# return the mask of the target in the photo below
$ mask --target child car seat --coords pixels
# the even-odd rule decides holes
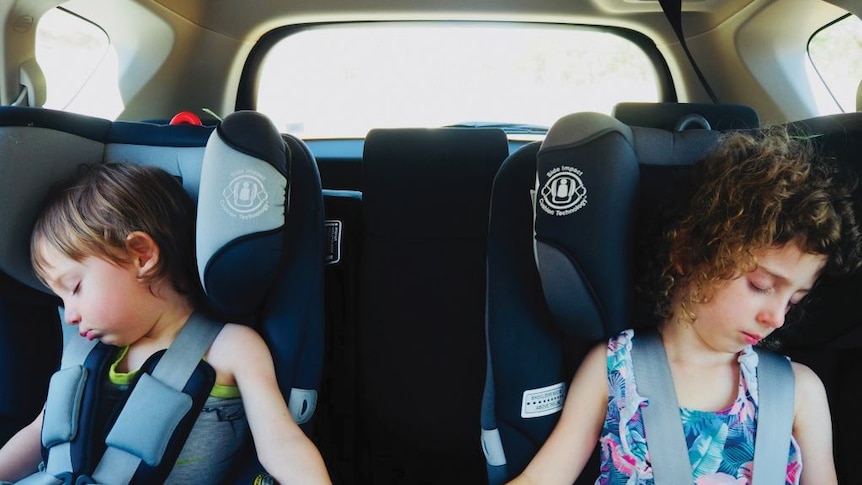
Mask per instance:
[[[8,391],[0,396],[1,441],[5,442],[16,429],[32,420],[44,402],[48,379],[58,363],[62,344],[57,300],[35,279],[29,261],[29,237],[44,198],[52,185],[66,182],[81,164],[122,161],[158,166],[177,176],[198,206],[197,246],[199,271],[210,308],[225,320],[248,324],[260,331],[272,352],[279,384],[295,420],[309,433],[321,376],[323,336],[322,329],[323,218],[321,188],[315,162],[307,150],[292,150],[269,120],[254,111],[231,113],[216,127],[138,123],[106,120],[36,108],[0,107],[0,185],[0,287],[0,348],[21,349],[0,354],[0,384],[6,389],[21,389],[27,399]],[[251,451],[236,472],[235,483],[249,483],[261,469]],[[245,204],[231,204],[230,187],[241,179],[257,191],[257,198],[245,198]],[[30,385],[18,388],[25,376]],[[292,146],[302,146],[298,140],[291,140]]]
[[[488,367],[482,413],[482,440],[491,484],[503,483],[522,471],[556,424],[569,381],[585,352],[595,343],[633,325],[634,305],[633,284],[634,248],[640,222],[672,188],[676,192],[687,175],[685,167],[701,158],[719,137],[717,132],[706,130],[672,132],[659,129],[628,126],[608,116],[595,113],[580,113],[567,116],[553,125],[543,142],[527,145],[507,159],[495,178],[489,225],[487,319]]]
[[[587,348],[625,328],[641,326],[642,320],[632,292],[633,272],[641,259],[634,246],[661,224],[661,207],[688,196],[690,167],[704,156],[717,139],[719,132],[699,129],[677,132],[628,125],[595,113],[581,113],[562,118],[551,129],[544,142],[528,145],[508,158],[496,178],[492,196],[489,234],[487,339],[488,367],[481,425],[490,483],[502,483],[522,472],[557,422],[568,383]],[[862,286],[862,274],[839,279],[825,277],[812,292],[811,310],[800,326],[787,326],[776,333],[785,343],[781,351],[810,366],[822,377],[834,412],[838,479],[851,477],[855,443],[862,424],[856,416],[853,377],[860,371],[855,355],[862,346],[859,313],[854,303]],[[855,113],[821,117],[787,124],[790,132],[812,138],[818,151],[859,173],[861,116]],[[596,477],[585,473],[577,483],[591,483]]]

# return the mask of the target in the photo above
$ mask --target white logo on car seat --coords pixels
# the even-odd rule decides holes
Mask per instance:
[[[256,218],[268,210],[268,195],[265,189],[264,181],[266,177],[258,172],[251,170],[240,170],[231,174],[232,179],[223,191],[222,207],[229,215],[245,220]]]
[[[542,187],[539,202],[540,207],[547,213],[551,215],[564,216],[571,214],[587,205],[587,190],[580,177],[584,173],[576,168],[563,165],[550,170],[547,174],[548,179]]]

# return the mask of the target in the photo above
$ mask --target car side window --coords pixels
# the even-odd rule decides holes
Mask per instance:
[[[118,83],[116,56],[106,32],[89,21],[60,8],[53,8],[39,19],[36,36],[36,57],[45,77],[47,95],[44,107],[111,119],[115,119],[123,109]]]
[[[826,26],[813,35],[808,44],[809,56],[816,70],[827,87],[835,101],[844,113],[856,111],[856,93],[862,78],[862,20],[856,16],[848,15]]]
[[[614,105],[621,101],[660,101],[670,81],[660,79],[667,70],[653,44],[625,30],[537,24],[491,23],[395,22],[314,26],[289,33],[273,44],[261,63],[256,108],[274,120],[280,130],[304,138],[363,138],[370,128],[494,124],[519,124],[509,132],[541,130],[562,116],[575,111],[596,111],[610,114]]]

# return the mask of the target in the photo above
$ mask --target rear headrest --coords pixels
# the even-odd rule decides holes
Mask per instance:
[[[247,315],[258,304],[278,267],[281,256],[280,238],[283,234],[288,153],[276,129],[268,119],[255,112],[239,112],[229,115],[218,128],[187,125],[157,125],[148,123],[118,122],[38,108],[2,107],[0,111],[0,228],[0,270],[15,280],[44,293],[51,293],[36,278],[30,265],[29,242],[33,226],[49,193],[75,177],[81,165],[116,161],[158,166],[179,178],[192,198],[198,202],[198,258],[202,281],[213,306],[227,315]]]
[[[537,176],[535,196],[534,251],[547,305],[557,325],[567,334],[590,340],[604,338],[631,326],[633,302],[633,274],[635,230],[641,200],[641,172],[647,166],[671,167],[688,165],[702,159],[718,138],[718,132],[706,130],[675,132],[646,128],[630,127],[611,117],[596,113],[577,113],[562,118],[551,127],[537,154]]]
[[[656,128],[672,131],[681,131],[692,128],[711,129],[720,131],[738,129],[749,129],[758,128],[760,124],[759,116],[755,110],[748,106],[736,104],[678,103],[667,102],[657,103],[645,103],[628,102],[616,104],[611,115],[626,125]]]

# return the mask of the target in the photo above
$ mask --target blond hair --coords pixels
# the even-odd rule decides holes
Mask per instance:
[[[130,263],[125,239],[135,231],[145,232],[153,238],[160,250],[160,259],[155,271],[141,278],[149,284],[166,279],[181,293],[196,298],[199,287],[194,257],[194,205],[178,180],[162,169],[128,163],[105,163],[83,167],[83,174],[70,186],[55,194],[37,220],[31,239],[31,260],[37,277],[45,281],[46,265],[41,245],[48,245],[76,262],[93,255],[117,264]]]

